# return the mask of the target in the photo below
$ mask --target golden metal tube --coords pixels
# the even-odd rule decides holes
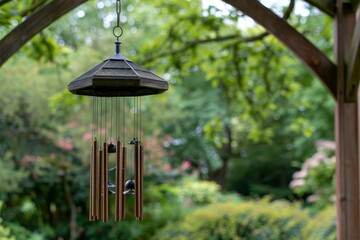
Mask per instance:
[[[134,149],[135,175],[135,217],[138,221],[139,220],[140,214],[140,174],[141,176],[140,170],[140,166],[139,162],[140,158],[140,154],[139,141],[135,141]]]
[[[109,212],[108,205],[108,195],[109,197],[108,188],[108,146],[106,142],[104,142],[103,147],[104,145],[104,150],[103,169],[103,199],[104,203],[103,212],[104,213],[103,220],[104,222],[108,222],[108,210]]]
[[[115,168],[116,174],[116,183],[115,181],[116,188],[115,193],[116,191],[115,202],[115,221],[117,222],[121,220],[122,212],[122,198],[123,192],[121,186],[123,185],[122,178],[122,166],[123,158],[122,143],[119,141],[117,141],[116,146],[116,170]]]
[[[99,173],[100,171],[99,180],[99,214],[98,216],[100,220],[103,220],[103,186],[103,152],[101,149],[99,152]]]
[[[100,218],[100,203],[101,199],[100,184],[100,160],[98,156],[98,149],[97,142],[95,139],[94,143],[94,147],[93,151],[94,157],[94,178],[95,198],[94,204],[95,206],[95,218],[98,219]]]
[[[89,169],[89,205],[89,221],[93,221],[95,220],[94,215],[94,204],[93,197],[94,193],[93,182],[93,150],[94,146],[91,146],[90,156]]]
[[[143,216],[143,186],[144,168],[144,147],[141,143],[140,145],[140,213],[139,220],[142,221],[144,217]]]
[[[127,149],[126,147],[122,147],[122,151],[123,155],[121,166],[122,164],[121,173],[121,178],[120,193],[122,201],[120,202],[122,203],[121,208],[121,219],[125,219],[125,215],[126,211],[125,206],[126,208],[126,199],[124,194],[123,193],[125,190],[126,172],[127,153]]]
[[[135,199],[134,205],[135,217],[137,221],[138,219],[138,170],[137,153],[138,153],[137,148],[137,142],[135,142],[134,145],[134,154],[133,158],[134,164],[135,186],[135,194],[134,201]]]

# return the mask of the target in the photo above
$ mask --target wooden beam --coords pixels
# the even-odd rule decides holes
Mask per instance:
[[[360,79],[360,67],[359,69],[360,63],[360,22],[359,19],[356,23],[354,33],[352,38],[351,45],[348,58],[347,57],[346,89],[346,93],[345,100],[349,102],[355,102],[357,99],[357,91]]]
[[[0,40],[0,67],[17,51],[29,40],[56,20],[71,10],[88,0],[53,0],[32,15],[10,32],[4,38]]]
[[[336,75],[337,69],[335,64],[329,60],[330,59],[308,40],[285,21],[263,5],[259,1],[249,0],[222,0],[250,17],[265,28],[269,32],[282,42],[286,46],[320,79],[330,92],[335,99],[336,97],[337,90],[336,79]]]
[[[338,67],[337,76],[337,97],[335,125],[336,151],[336,195],[337,217],[337,239],[344,240],[360,239],[359,224],[360,224],[359,191],[359,162],[358,107],[358,103],[348,103],[345,101],[346,79],[346,70],[345,61],[350,53],[350,45],[353,33],[353,29],[355,24],[355,15],[350,5],[344,4],[343,0],[337,0],[337,13],[335,18],[334,47]]]
[[[332,17],[334,17],[336,13],[336,9],[335,2],[334,0],[304,0],[311,5],[312,5],[318,8],[318,9]]]

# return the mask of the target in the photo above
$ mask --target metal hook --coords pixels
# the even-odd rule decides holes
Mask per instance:
[[[116,3],[116,7],[117,23],[116,25],[113,29],[113,34],[117,39],[118,41],[120,36],[121,37],[123,33],[123,30],[121,26],[120,27],[120,22],[121,6],[121,0],[117,0]],[[116,32],[119,31],[118,33]]]

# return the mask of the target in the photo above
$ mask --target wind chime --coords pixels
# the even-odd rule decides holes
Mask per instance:
[[[144,163],[144,146],[141,140],[141,96],[158,94],[168,90],[168,82],[134,63],[120,53],[120,39],[124,31],[120,25],[121,1],[116,0],[116,7],[117,23],[113,30],[113,34],[116,39],[115,43],[116,49],[115,54],[68,84],[68,89],[72,94],[91,96],[93,112],[92,117],[93,126],[92,133],[92,145],[90,151],[90,184],[89,221],[102,220],[106,223],[109,219],[109,195],[115,195],[115,221],[119,221],[125,218],[126,195],[135,195],[134,206],[135,218],[143,221],[143,185]],[[134,124],[133,137],[130,141],[126,141],[126,118],[125,111],[126,105],[124,97],[133,97],[133,118]],[[115,154],[115,167],[109,169],[109,158]],[[115,170],[115,183],[110,183],[108,174]],[[127,165],[131,167],[129,177],[127,179]]]

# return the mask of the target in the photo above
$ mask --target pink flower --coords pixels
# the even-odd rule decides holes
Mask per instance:
[[[65,150],[72,150],[74,147],[72,143],[72,138],[68,137],[66,137],[66,138],[58,140],[57,143],[57,145],[61,148]]]
[[[86,133],[82,136],[82,140],[84,141],[88,141],[92,139],[92,134],[90,133]]]
[[[22,158],[20,162],[22,166],[27,166],[28,164],[37,160],[36,157],[37,156],[33,156],[31,155],[25,154],[23,158]]]
[[[305,180],[303,179],[295,179],[291,181],[290,184],[290,188],[294,188],[296,187],[303,186],[305,184]]]
[[[298,171],[293,174],[293,178],[296,179],[303,178],[307,176],[307,171],[303,170],[299,171]]]
[[[191,167],[191,162],[189,161],[183,161],[182,164],[181,168],[186,170],[187,169]]]
[[[315,194],[308,196],[306,200],[307,202],[312,203],[313,203],[319,200],[319,196]]]

